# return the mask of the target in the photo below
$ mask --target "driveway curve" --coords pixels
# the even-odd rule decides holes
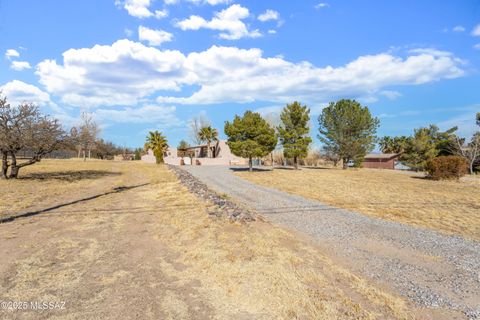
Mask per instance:
[[[351,269],[380,284],[385,285],[417,304],[422,306],[441,309],[449,314],[446,318],[455,319],[480,319],[480,242],[465,239],[461,237],[446,235],[430,230],[375,218],[342,209],[324,205],[316,201],[250,183],[234,175],[232,171],[240,169],[221,166],[187,166],[182,167],[215,191],[227,195],[233,199],[253,209],[270,221],[310,236],[333,256]]]

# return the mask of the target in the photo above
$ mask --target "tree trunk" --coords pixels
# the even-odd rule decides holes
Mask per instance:
[[[7,152],[3,152],[2,155],[2,171],[0,179],[1,178],[6,179],[8,178],[7,174],[8,168],[8,154]]]
[[[210,145],[210,141],[207,141],[207,158],[211,158],[211,152]]]
[[[83,151],[83,161],[86,162],[86,153],[84,148]]]
[[[271,154],[271,165],[273,169],[274,167],[274,161],[273,152],[271,152],[270,156]]]
[[[343,164],[343,168],[344,170],[348,169],[348,160],[347,158],[343,158],[342,160]]]
[[[474,170],[473,165],[474,165],[474,161],[471,161],[470,164],[469,168],[471,176],[472,175],[474,174]]]
[[[9,178],[11,179],[15,179],[18,177],[19,167],[17,166],[16,155],[13,153],[11,153],[11,168]]]
[[[294,166],[295,170],[298,170],[298,165],[297,156],[294,156],[293,161],[294,159]]]
[[[249,157],[249,171],[252,172],[253,170],[253,164],[252,157]]]

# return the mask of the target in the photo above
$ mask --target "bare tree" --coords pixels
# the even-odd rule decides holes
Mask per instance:
[[[100,133],[100,130],[97,124],[94,120],[93,116],[85,112],[81,113],[81,125],[77,128],[72,128],[71,132],[72,136],[76,143],[78,147],[78,158],[83,152],[83,158],[85,162],[88,154],[88,158],[92,157],[91,156],[91,151],[95,148],[98,137]]]
[[[200,145],[203,141],[200,135],[200,132],[202,128],[207,127],[210,125],[210,121],[206,118],[204,114],[200,114],[200,115],[193,117],[189,122],[189,136],[192,142],[196,145]]]
[[[17,178],[20,168],[39,162],[46,155],[58,148],[66,139],[66,135],[58,121],[40,113],[38,108],[35,104],[24,103],[15,108],[11,107],[6,98],[0,98],[0,149],[2,156],[2,169],[1,174],[2,178]],[[28,152],[29,156],[26,160],[20,163],[17,160],[17,153],[22,150]],[[7,172],[10,168],[10,173]]]
[[[480,132],[476,132],[469,143],[465,143],[465,139],[460,138],[456,137],[457,148],[455,153],[460,156],[464,157],[468,163],[469,167],[470,174],[474,174],[474,164],[480,160]]]
[[[463,157],[467,161],[469,168],[470,174],[474,174],[474,167],[476,163],[480,162],[480,131],[475,131],[473,135],[469,142],[467,142],[468,140],[464,138],[461,138],[455,135],[449,141],[453,140],[453,143],[447,144],[449,153],[456,155]],[[480,128],[480,113],[477,113],[476,118],[476,123]]]

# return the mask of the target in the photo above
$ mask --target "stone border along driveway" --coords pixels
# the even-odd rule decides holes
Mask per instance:
[[[246,208],[238,205],[238,204],[227,199],[221,195],[211,190],[203,183],[185,170],[181,170],[178,166],[173,166],[169,165],[169,167],[177,176],[182,184],[186,186],[189,190],[191,192],[197,196],[214,204],[216,207],[210,210],[208,214],[219,217],[225,216],[232,220],[246,222],[255,220],[255,214]]]
[[[480,319],[480,242],[465,239],[458,236],[449,236],[434,231],[371,217],[341,209],[328,206],[309,199],[253,184],[234,175],[231,171],[239,169],[217,166],[185,166],[180,168],[176,167],[173,171],[184,170],[190,173],[210,188],[220,194],[225,194],[240,203],[254,210],[269,220],[313,237],[319,245],[324,247],[336,258],[353,270],[371,279],[387,286],[420,306],[446,309],[463,313],[467,319],[474,320]],[[198,194],[195,183],[190,182],[190,189]],[[190,178],[181,178],[183,183]]]

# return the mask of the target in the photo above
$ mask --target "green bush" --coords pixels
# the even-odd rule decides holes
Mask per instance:
[[[426,170],[431,178],[435,180],[443,180],[458,179],[463,176],[468,172],[468,165],[465,159],[461,157],[457,156],[442,156],[434,158],[428,161],[426,165]]]

